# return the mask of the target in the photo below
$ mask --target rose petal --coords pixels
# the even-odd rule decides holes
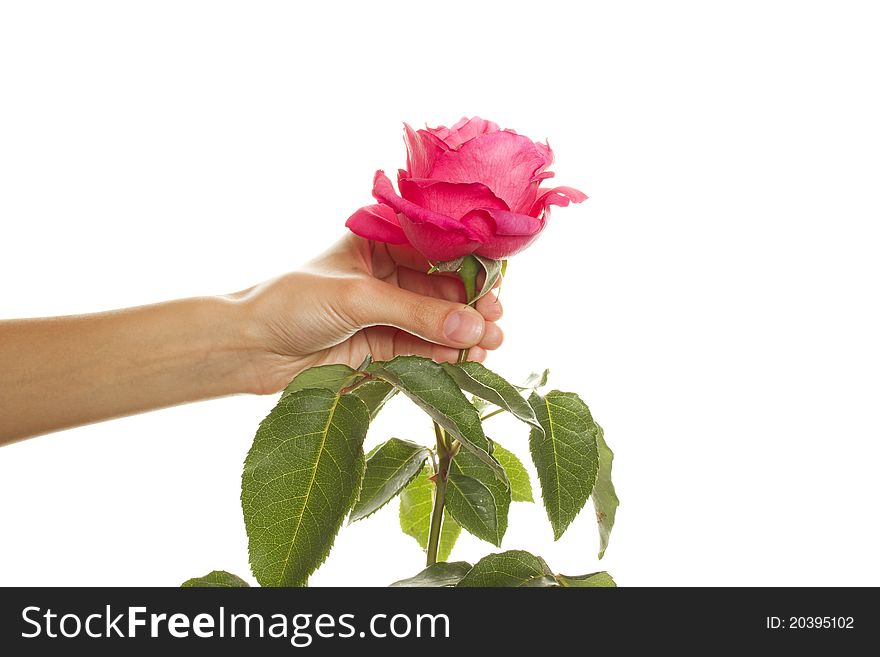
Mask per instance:
[[[495,260],[500,260],[508,258],[528,248],[537,238],[540,233],[529,236],[496,236],[491,243],[481,245],[473,252],[478,255]]]
[[[400,214],[400,223],[411,245],[429,260],[435,263],[454,259],[472,253],[480,245],[479,241],[472,239],[462,232],[449,231],[429,222],[416,222],[411,220],[407,214]]]
[[[443,141],[423,130],[415,131],[408,124],[404,123],[404,139],[407,150],[407,168],[409,177],[423,178],[429,175],[437,155],[449,149]]]
[[[544,219],[504,210],[491,210],[474,210],[461,219],[473,231],[481,234],[481,245],[474,251],[479,255],[494,259],[503,259],[515,254],[528,247],[537,237],[546,225]]]
[[[488,212],[481,210],[474,210],[462,217],[462,223],[468,227],[472,233],[478,236],[478,242],[485,244],[492,241],[496,238],[496,224],[494,220]]]
[[[551,171],[544,171],[539,173],[534,176],[532,180],[539,182],[543,180],[551,178],[555,176],[555,173]]]
[[[524,214],[529,214],[538,195],[541,179],[531,181],[525,194],[520,198],[518,206],[510,209],[516,212]]]
[[[376,204],[360,208],[348,218],[345,225],[354,233],[366,239],[395,244],[407,244],[408,240],[398,221],[395,211],[389,206],[382,204]]]
[[[397,195],[390,181],[383,171],[378,170],[374,177],[373,196],[378,200],[392,207],[395,211],[405,214],[414,223],[430,223],[449,231],[459,233],[471,238],[468,229],[455,219],[416,204]],[[405,225],[401,221],[401,226]]]
[[[586,194],[576,189],[565,186],[558,187],[542,190],[534,202],[529,212],[532,216],[537,216],[552,205],[566,207],[570,202],[575,203],[581,203],[588,198]]]
[[[507,210],[508,206],[487,187],[480,183],[450,183],[436,180],[416,179],[403,177],[398,179],[398,186],[402,197],[420,206],[456,219],[459,219],[472,210],[478,208],[493,208]]]
[[[542,181],[554,177],[556,173],[544,169],[552,164],[554,157],[553,153],[548,143],[534,142],[536,148],[545,160],[545,164],[536,172],[532,179],[528,191],[519,199],[517,207],[512,208],[514,211],[522,213],[530,213],[532,207],[539,193],[539,187]]]
[[[463,144],[459,150],[453,150],[442,153],[436,157],[430,177],[447,182],[461,183],[478,182],[486,185],[512,209],[522,209],[529,196],[531,179],[548,163],[546,157],[529,138],[507,131],[499,131],[479,136]]]
[[[539,233],[544,227],[545,223],[542,219],[524,214],[503,210],[485,210],[495,222],[497,235],[512,236],[530,236]]]
[[[546,166],[552,165],[554,159],[554,155],[552,150],[549,145],[549,141],[545,141],[545,143],[538,142],[534,142],[536,148],[542,154],[546,161]]]
[[[429,259],[436,262],[455,258],[472,252],[479,244],[479,235],[473,232],[465,225],[453,218],[420,206],[406,199],[397,196],[390,181],[382,170],[375,172],[373,194],[376,199],[390,206],[400,213],[398,217],[401,226],[411,245]]]
[[[491,227],[490,236],[532,236],[543,230],[545,223],[544,219],[506,210],[490,209],[478,209],[472,211],[462,218],[462,223],[470,226],[476,224],[482,226],[483,222],[488,222]],[[486,235],[486,230],[481,227],[472,230],[482,236]],[[477,223],[477,218],[485,221]]]
[[[427,128],[428,132],[441,139],[448,146],[453,149],[458,149],[466,142],[480,135],[500,131],[499,126],[493,122],[477,117],[469,118],[463,117],[451,128],[447,128],[443,126],[436,128]]]

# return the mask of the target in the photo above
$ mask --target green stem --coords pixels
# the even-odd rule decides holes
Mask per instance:
[[[339,392],[340,396],[351,392],[358,387],[368,381],[373,380],[374,377],[372,375],[365,372],[357,372],[362,376],[350,385],[341,389]]]
[[[467,306],[474,306],[474,300],[477,294],[476,286],[477,282],[477,277],[482,268],[478,260],[469,254],[464,259],[457,273],[462,281],[465,289]],[[457,363],[467,362],[469,349],[460,349]]]
[[[437,461],[434,480],[435,487],[427,550],[427,566],[436,564],[443,520],[447,479],[450,462],[452,457],[442,428],[434,421],[434,426],[437,443],[436,447]]]
[[[480,420],[483,421],[501,413],[505,410],[501,408],[499,408],[481,417]]]
[[[437,458],[434,481],[435,485],[433,505],[430,524],[427,551],[427,566],[436,564],[443,520],[447,480],[450,463],[460,447],[456,441],[447,439],[443,430],[435,421],[434,426],[437,443],[436,454]],[[462,281],[465,289],[467,305],[474,306],[477,293],[477,277],[483,267],[475,257],[468,255],[463,260],[457,271],[458,275]],[[458,359],[459,363],[467,362],[469,349],[460,349]]]

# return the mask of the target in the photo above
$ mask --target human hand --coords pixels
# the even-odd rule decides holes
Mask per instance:
[[[371,242],[349,234],[325,252],[298,270],[231,296],[244,306],[249,325],[251,391],[264,394],[280,391],[298,372],[313,366],[341,362],[356,368],[369,354],[376,360],[387,360],[397,355],[416,354],[440,361],[455,362],[460,348],[469,348],[469,360],[483,361],[488,351],[500,347],[504,335],[495,322],[501,318],[502,308],[494,293],[482,297],[473,309],[466,305],[463,284],[454,276],[427,273],[429,262],[411,248]]]
[[[468,348],[471,360],[483,360],[487,350],[499,347],[504,336],[494,322],[501,318],[501,307],[493,294],[481,298],[475,310],[465,305],[462,282],[448,275],[426,274],[428,262],[411,249],[370,242],[350,234],[303,268],[234,295],[190,298],[88,315],[0,321],[0,444],[51,431],[186,402],[239,393],[265,394],[279,391],[300,371],[319,364],[344,363],[356,368],[369,353],[377,360],[386,360],[400,354],[416,354],[442,361],[456,361],[459,349]],[[65,381],[62,391],[45,395],[59,380]]]

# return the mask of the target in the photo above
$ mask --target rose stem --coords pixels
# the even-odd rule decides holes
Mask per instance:
[[[457,273],[462,281],[465,289],[467,305],[473,306],[476,295],[476,286],[478,273],[481,271],[482,267],[477,259],[468,254],[464,259]],[[460,349],[457,363],[467,362],[469,349]]]
[[[451,454],[444,430],[434,421],[434,427],[436,438],[436,448],[437,460],[434,479],[435,488],[427,549],[427,565],[430,566],[436,563],[443,520],[447,479],[451,458]]]
[[[457,450],[456,440],[452,439],[448,440],[442,428],[434,421],[436,440],[437,463],[434,479],[435,486],[427,549],[427,566],[436,564],[443,520],[447,482],[450,463]],[[457,272],[464,285],[468,305],[473,306],[475,301],[477,278],[482,266],[477,259],[470,255],[465,257]],[[467,362],[468,357],[468,349],[460,349],[457,363]]]

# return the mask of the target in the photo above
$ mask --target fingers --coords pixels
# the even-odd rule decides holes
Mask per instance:
[[[401,330],[397,330],[393,337],[394,343],[394,355],[405,355],[412,354],[426,356],[438,362],[456,362],[459,355],[459,350],[425,341],[418,337]],[[486,328],[486,337],[477,345],[470,347],[469,360],[476,360],[478,355],[481,361],[485,359],[488,351],[496,350],[503,342],[503,335],[500,329],[495,324],[487,323]]]
[[[500,320],[503,314],[503,308],[497,296],[497,289],[488,293],[477,301],[476,306],[477,311],[488,321],[494,322]]]
[[[457,349],[435,344],[421,339],[411,334],[398,330],[394,338],[393,345],[394,355],[417,355],[426,357],[438,362],[446,362],[453,363],[457,361],[459,352]]]
[[[503,333],[497,325],[476,310],[462,303],[417,293],[374,279],[368,279],[355,288],[345,302],[346,311],[356,327],[391,326],[402,330],[422,340],[456,350],[479,346],[486,351],[498,348],[503,341]],[[500,316],[500,306],[490,301],[484,308],[490,316]]]
[[[464,287],[457,277],[439,274],[429,274],[404,267],[399,267],[397,271],[397,282],[399,287],[420,294],[463,303],[465,299]]]
[[[484,362],[488,354],[486,350],[479,346],[477,346],[470,349],[468,353],[468,361]]]
[[[395,245],[387,244],[387,252],[397,265],[419,271],[425,272],[430,268],[431,264],[427,259],[412,247],[408,245]]]
[[[374,279],[365,279],[343,300],[344,311],[359,328],[380,325],[393,326],[428,341],[457,349],[472,347],[480,343],[484,336],[486,321],[480,313],[462,303],[420,294]]]
[[[399,266],[397,280],[399,287],[421,294],[448,300],[464,302],[464,288],[459,279],[455,277],[436,274],[428,274]],[[494,290],[479,299],[476,304],[476,309],[489,321],[498,321],[503,316],[503,309],[497,295],[497,290],[501,280],[494,286]]]
[[[477,346],[478,346],[486,350],[493,350],[499,348],[503,342],[504,336],[502,329],[496,323],[486,321],[484,332],[482,339]]]
[[[458,361],[459,350],[426,341],[402,330],[388,327],[374,327],[369,329],[370,333],[368,339],[373,357],[377,360],[389,360],[395,356],[402,355],[415,355],[429,358],[437,362],[445,362],[454,363]],[[487,356],[487,349],[483,344],[469,348],[468,360],[482,362]]]

